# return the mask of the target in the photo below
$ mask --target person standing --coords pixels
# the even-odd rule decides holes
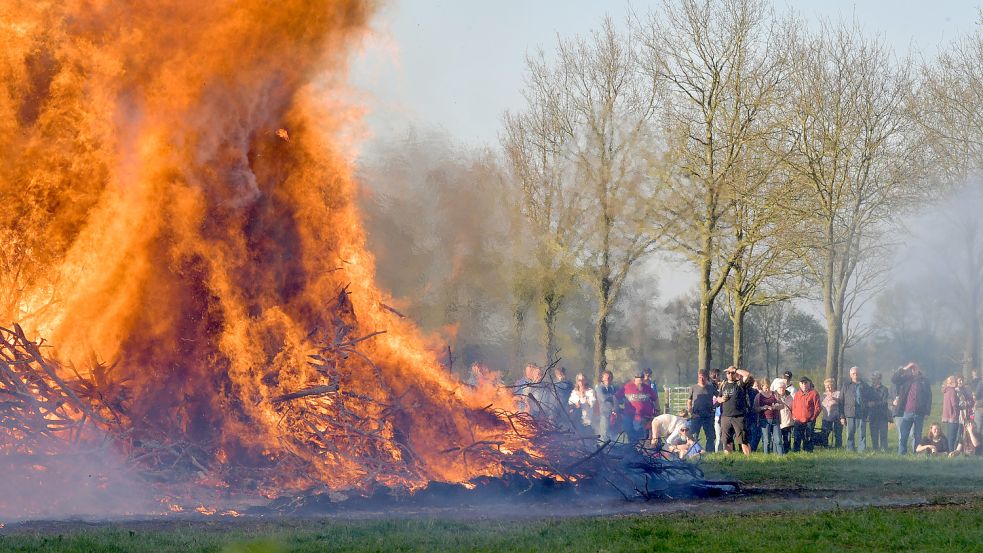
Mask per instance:
[[[782,407],[779,411],[782,446],[781,454],[791,451],[791,438],[794,425],[794,421],[792,414],[793,396],[787,389],[784,380],[778,384],[778,390],[775,395],[782,401]]]
[[[977,379],[977,383],[972,390],[972,394],[974,401],[974,421],[978,424],[983,423],[983,379]]]
[[[967,386],[964,379],[960,374],[956,378],[956,389],[958,402],[959,422],[963,425],[970,420],[973,411],[972,407],[972,395]]]
[[[598,406],[598,423],[597,430],[599,435],[599,439],[602,443],[606,441],[613,441],[617,439],[617,433],[612,431],[612,423],[616,421],[617,392],[617,388],[613,383],[613,372],[606,370],[601,374],[601,384],[594,388],[595,401]]]
[[[561,366],[556,369],[555,373],[554,384],[560,405],[564,408],[568,405],[570,396],[574,387],[573,383],[571,383],[567,376],[566,368]]]
[[[815,423],[821,412],[821,402],[818,394],[812,385],[812,381],[803,375],[800,379],[800,391],[794,396],[792,406],[792,415],[794,422],[794,438],[793,451],[813,451],[813,438]]]
[[[747,399],[748,403],[747,413],[745,419],[745,425],[750,451],[752,452],[756,451],[761,437],[761,431],[758,420],[758,413],[752,408],[759,392],[757,379],[753,379],[752,385],[747,391],[748,395]]]
[[[955,450],[956,442],[961,435],[961,429],[959,413],[959,396],[956,384],[956,380],[955,376],[949,376],[943,382],[941,389],[943,398],[941,422],[944,427],[944,433],[953,442],[949,444],[949,451]]]
[[[920,368],[916,363],[911,362],[896,371],[892,378],[892,382],[897,386],[898,396],[894,416],[900,417],[898,454],[903,455],[908,451],[909,438],[913,435],[915,445],[922,432],[924,419],[930,414],[932,402],[931,389]]]
[[[760,379],[759,384],[760,389],[753,403],[753,410],[758,413],[759,425],[761,429],[761,439],[764,453],[776,452],[781,456],[784,452],[780,424],[781,420],[780,413],[784,405],[775,392],[771,391],[766,379]]]
[[[721,438],[720,426],[721,408],[719,403],[714,400],[714,424],[715,438],[713,451],[720,452],[723,448]],[[718,393],[723,383],[720,377],[720,373],[719,369],[711,369],[709,375]]]
[[[891,418],[889,406],[889,390],[882,382],[881,372],[873,372],[871,376],[870,397],[868,403],[868,418],[870,429],[871,449],[879,451],[888,451],[887,437],[888,429],[888,424]]]
[[[572,389],[568,399],[568,405],[573,411],[573,420],[580,424],[580,430],[584,432],[588,436],[593,434],[596,430],[595,415],[596,397],[585,375],[581,373],[576,376],[575,387]]]
[[[659,401],[657,393],[652,387],[644,382],[644,375],[643,371],[638,371],[632,382],[628,382],[617,394],[618,398],[624,401],[623,413],[625,430],[631,443],[637,442],[645,438],[652,418],[659,414]]]
[[[716,441],[715,420],[715,405],[713,399],[717,394],[717,387],[709,378],[709,372],[702,369],[698,371],[697,383],[691,386],[686,408],[690,414],[690,429],[689,434],[692,439],[698,441],[702,429],[704,436],[705,450],[714,451]]]
[[[842,395],[840,391],[836,390],[835,380],[831,378],[824,379],[825,390],[821,397],[821,406],[822,412],[821,427],[821,431],[826,437],[828,447],[833,447],[838,448],[842,447],[842,431],[843,427],[842,420]]]
[[[849,371],[849,381],[842,387],[843,407],[843,421],[846,427],[847,438],[846,447],[848,451],[863,452],[866,448],[866,412],[869,393],[867,384],[863,382],[858,367],[851,367]]]
[[[750,455],[750,449],[747,438],[746,427],[746,417],[749,407],[748,391],[753,385],[754,381],[752,376],[748,371],[730,366],[725,371],[727,380],[718,392],[718,402],[721,407],[721,440],[724,444],[726,453],[739,447],[744,455]]]

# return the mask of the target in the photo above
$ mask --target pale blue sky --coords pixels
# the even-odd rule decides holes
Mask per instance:
[[[629,7],[638,13],[646,13],[661,1],[519,0],[476,1],[418,0],[388,1],[377,16],[373,25],[375,32],[356,61],[353,82],[370,114],[366,122],[372,137],[381,138],[404,131],[409,123],[424,127],[442,127],[459,140],[474,145],[496,143],[503,111],[520,107],[525,54],[540,47],[551,49],[558,35],[583,34],[596,27],[606,13],[622,21]],[[779,10],[793,9],[812,21],[822,17],[856,19],[871,32],[879,33],[899,52],[912,45],[928,56],[957,35],[969,32],[976,26],[978,1],[936,0],[931,1],[839,0],[816,1],[794,0],[774,3]]]

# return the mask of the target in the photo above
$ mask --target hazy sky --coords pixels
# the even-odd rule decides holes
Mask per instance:
[[[472,0],[389,0],[374,21],[375,32],[355,62],[352,82],[359,100],[368,111],[366,122],[370,136],[362,148],[370,150],[374,141],[404,135],[408,125],[443,128],[455,139],[476,146],[497,144],[504,110],[521,108],[526,53],[552,49],[558,35],[566,37],[596,29],[606,13],[622,23],[629,8],[642,15],[661,5],[661,1],[515,0],[482,1]],[[775,4],[777,10],[794,10],[813,22],[826,18],[850,20],[854,18],[870,32],[880,34],[898,53],[912,49],[931,57],[945,43],[974,29],[979,2],[947,0],[916,1],[912,0],[801,0]],[[670,299],[694,287],[694,278],[687,264],[666,266],[653,258],[643,272],[659,279],[661,297]]]
[[[585,33],[596,27],[606,13],[622,22],[629,8],[641,15],[662,4],[658,1],[518,0],[479,1],[475,0],[388,0],[374,22],[375,33],[356,62],[353,81],[370,113],[367,122],[371,135],[380,138],[404,131],[408,124],[442,128],[458,139],[475,145],[497,142],[503,111],[520,108],[525,54],[541,47],[550,51],[558,37]],[[822,17],[856,19],[870,32],[880,33],[899,52],[912,45],[929,56],[942,44],[976,26],[978,1],[934,0],[929,1],[899,0],[801,0],[775,4],[778,10],[794,9],[812,22]]]

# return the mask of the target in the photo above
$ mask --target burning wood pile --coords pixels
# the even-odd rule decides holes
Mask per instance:
[[[380,485],[399,496],[428,488],[411,442],[394,431],[393,421],[405,407],[398,401],[386,405],[346,388],[344,374],[354,365],[360,370],[381,370],[357,347],[380,333],[354,336],[354,313],[344,289],[334,303],[335,324],[329,333],[311,332],[325,339],[308,360],[318,376],[305,387],[270,398],[284,426],[302,431],[283,433],[278,448],[261,463],[247,462],[254,458],[222,458],[223,452],[213,443],[174,438],[172,430],[134,422],[127,410],[128,394],[126,384],[115,379],[112,366],[99,366],[86,378],[73,368],[61,366],[41,354],[42,343],[28,339],[20,326],[0,329],[0,448],[8,464],[27,461],[43,469],[49,463],[63,462],[66,455],[79,455],[96,448],[112,448],[125,454],[126,463],[150,484],[213,485],[238,493],[257,493],[272,498],[280,497],[281,509],[298,510],[298,499],[345,491],[358,497],[378,491]],[[569,421],[556,421],[489,405],[470,414],[477,424],[487,427],[489,418],[501,422],[501,434],[494,439],[480,438],[435,452],[449,464],[472,468],[477,476],[455,484],[479,494],[492,489],[520,495],[536,487],[620,494],[626,500],[668,497],[681,490],[690,495],[717,488],[707,487],[697,466],[685,462],[667,460],[643,448],[609,442],[598,445],[594,436],[577,435]],[[360,479],[345,478],[343,487],[330,481],[309,485],[327,466],[345,470],[345,462],[358,463]],[[480,475],[492,464],[502,467],[498,473]],[[76,376],[71,380],[60,376],[66,369]],[[307,483],[292,486],[291,477]],[[422,480],[424,485],[406,487]]]

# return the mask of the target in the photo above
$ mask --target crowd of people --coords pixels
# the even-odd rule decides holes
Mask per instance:
[[[859,367],[849,369],[849,380],[839,387],[833,379],[825,379],[821,393],[806,375],[795,381],[790,370],[772,381],[757,379],[746,369],[729,367],[725,370],[701,370],[689,391],[686,408],[674,413],[662,413],[658,390],[652,383],[652,369],[639,370],[627,384],[615,385],[611,371],[602,372],[601,382],[594,386],[584,374],[577,374],[571,383],[563,367],[556,368],[546,383],[542,369],[531,363],[514,387],[519,408],[531,414],[571,424],[584,435],[596,435],[600,441],[626,439],[633,443],[642,441],[661,454],[690,458],[709,452],[740,452],[746,455],[758,450],[779,455],[792,451],[812,451],[819,446],[862,452],[866,450],[889,451],[888,427],[892,422],[898,427],[897,453],[957,456],[983,454],[977,421],[983,420],[983,383],[974,371],[967,382],[960,376],[951,376],[943,382],[941,422],[931,424],[926,435],[921,435],[932,411],[932,389],[917,363],[909,363],[892,373],[888,387],[879,372],[871,372],[868,381]]]

